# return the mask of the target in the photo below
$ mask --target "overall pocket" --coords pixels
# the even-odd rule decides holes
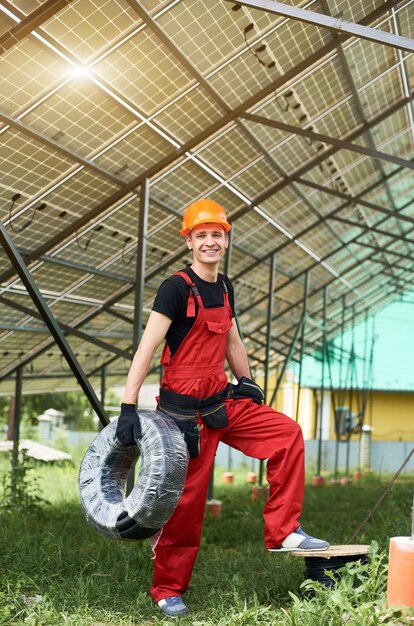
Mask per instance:
[[[184,419],[174,418],[175,422],[182,433],[187,446],[188,451],[190,458],[197,458],[200,453],[200,435],[197,423],[197,421],[193,419]]]
[[[215,429],[225,428],[228,424],[228,417],[226,409],[224,404],[215,405],[207,406],[200,409],[201,416],[203,421],[208,428]]]

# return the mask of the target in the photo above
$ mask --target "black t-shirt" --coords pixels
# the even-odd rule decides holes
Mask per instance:
[[[182,277],[173,275],[164,281],[160,286],[153,305],[153,310],[167,316],[173,321],[166,335],[166,340],[172,355],[176,351],[194,324],[196,317],[187,317],[187,305],[190,287]],[[228,277],[221,274],[216,282],[212,283],[203,280],[188,266],[181,271],[186,273],[196,285],[205,308],[215,308],[224,306],[224,293],[221,279],[225,282],[228,290],[229,300],[232,311],[232,317],[234,317],[234,292],[233,287]],[[198,307],[196,301],[196,315]]]

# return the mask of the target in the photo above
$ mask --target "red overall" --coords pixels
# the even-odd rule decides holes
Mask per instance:
[[[201,430],[201,451],[198,457],[190,460],[184,491],[175,511],[162,530],[155,547],[154,578],[151,593],[155,602],[170,596],[183,594],[188,586],[200,543],[206,496],[217,446],[222,441],[249,456],[260,459],[267,459],[267,478],[270,488],[269,497],[264,507],[265,537],[265,547],[276,547],[299,526],[298,519],[301,513],[304,491],[304,446],[301,428],[295,421],[265,405],[258,405],[249,399],[225,400],[229,421],[226,427],[219,429],[211,429],[204,426]],[[194,325],[172,358],[168,346],[165,347],[161,360],[164,366],[162,386],[175,392],[202,398],[218,393],[227,386],[227,377],[224,370],[227,344],[227,334],[232,325],[232,314],[227,293],[224,293],[224,307],[204,309],[201,297],[197,295],[198,313]],[[194,307],[194,295],[190,292],[187,313]],[[192,280],[184,273],[179,273],[190,285]]]

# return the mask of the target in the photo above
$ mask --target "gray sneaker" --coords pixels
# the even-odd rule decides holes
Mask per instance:
[[[180,596],[172,596],[158,601],[158,605],[164,614],[170,617],[175,617],[189,613],[188,612],[188,608]]]
[[[310,536],[299,526],[295,531],[287,536],[280,546],[272,548],[268,548],[269,551],[276,552],[284,552],[301,550],[310,552],[313,551],[322,551],[328,549],[330,544],[323,540]]]

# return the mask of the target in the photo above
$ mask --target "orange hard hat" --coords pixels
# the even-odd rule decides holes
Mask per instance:
[[[183,216],[182,226],[180,232],[181,235],[188,235],[192,228],[200,224],[209,223],[216,223],[221,225],[225,228],[226,232],[230,231],[231,227],[227,220],[226,212],[223,207],[216,202],[208,198],[203,198],[192,203],[188,206]]]

